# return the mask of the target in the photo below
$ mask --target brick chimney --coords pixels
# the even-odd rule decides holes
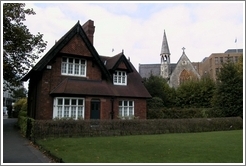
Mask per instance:
[[[90,20],[89,20],[83,25],[82,26],[83,30],[84,30],[87,35],[87,36],[92,44],[93,46],[93,39],[95,30],[94,21]]]

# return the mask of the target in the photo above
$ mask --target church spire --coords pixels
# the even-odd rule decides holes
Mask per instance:
[[[165,55],[170,55],[170,53],[169,49],[166,35],[166,34],[164,29],[164,33],[163,38],[161,51],[160,55],[167,54]]]
[[[169,78],[170,64],[170,53],[167,41],[167,37],[166,36],[165,29],[164,32],[162,44],[161,53],[160,52],[161,60],[160,71],[160,75],[164,78]]]

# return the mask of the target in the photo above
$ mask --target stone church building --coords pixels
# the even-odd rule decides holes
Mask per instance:
[[[189,59],[187,55],[185,53],[185,49],[184,47],[182,48],[183,52],[180,58],[177,63],[170,63],[170,56],[171,54],[169,50],[166,34],[164,29],[164,32],[161,50],[160,57],[160,64],[139,64],[139,74],[140,74],[142,78],[148,78],[152,75],[156,76],[160,76],[166,79],[170,87],[172,87],[176,88],[181,84],[188,80],[195,79],[200,79],[199,70],[199,63],[192,63]]]

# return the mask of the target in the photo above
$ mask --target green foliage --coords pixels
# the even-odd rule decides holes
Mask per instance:
[[[204,77],[200,79],[202,80],[195,81],[197,80],[193,80],[186,82],[178,87],[176,91],[176,106],[185,108],[189,107],[193,107],[197,108],[202,107],[211,107],[211,99],[213,95],[215,88],[215,84],[213,80],[208,77]]]
[[[243,117],[243,78],[242,73],[243,75],[242,67],[240,67],[240,63],[238,64],[229,63],[225,63],[221,69],[221,71],[218,75],[218,79],[215,93],[213,97],[212,103],[214,108],[217,109],[221,116],[229,117],[234,116],[239,116]]]
[[[44,51],[46,47],[47,43],[43,41],[43,35],[38,32],[37,36],[30,33],[26,25],[24,25],[25,17],[27,15],[35,15],[34,9],[25,9],[25,3],[4,3],[3,6],[3,65],[3,79],[11,84],[7,88],[18,86],[21,84],[20,80],[26,73],[34,63],[39,57],[38,55]]]
[[[26,110],[27,106],[27,98],[23,98],[19,99],[19,100],[15,102],[14,107],[14,111],[19,112],[22,110],[20,109]]]
[[[99,136],[114,136],[129,135],[152,134],[177,133],[196,132],[214,131],[231,130],[243,129],[243,122],[242,118],[238,117],[228,117],[226,118],[198,118],[176,119],[160,119],[142,120],[138,119],[134,120],[55,120],[57,121],[49,120],[35,120],[32,131],[34,139],[39,139],[51,137],[76,137]]]
[[[151,95],[153,97],[157,97],[163,100],[163,105],[167,107],[171,107],[173,105],[175,97],[175,89],[169,87],[169,86],[164,78],[156,76],[151,75],[148,79],[144,81],[144,84],[147,89]],[[156,102],[155,98],[153,101],[154,102]],[[148,103],[150,104],[148,105],[154,105],[152,104]]]
[[[13,90],[13,95],[11,96],[15,99],[18,99],[27,97],[27,90],[23,87]]]
[[[147,100],[147,108],[151,109],[152,108],[159,108],[164,107],[163,100],[161,98],[157,97],[153,97],[153,98]]]
[[[147,110],[147,118],[150,119],[182,119],[187,118],[185,119],[192,118],[199,118],[218,117],[213,113],[213,109],[211,108],[168,108],[162,107],[164,108],[155,108]]]

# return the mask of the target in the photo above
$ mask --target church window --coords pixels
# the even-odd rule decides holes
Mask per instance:
[[[191,75],[188,71],[184,69],[181,73],[180,75],[180,79],[178,80],[180,80],[180,84],[182,84],[187,81],[191,79]]]
[[[182,61],[182,65],[186,65],[186,61],[184,61],[186,60]]]

